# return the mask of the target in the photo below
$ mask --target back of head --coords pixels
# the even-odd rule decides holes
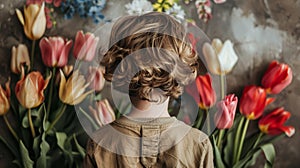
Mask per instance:
[[[111,81],[115,89],[125,92],[129,92],[130,97],[136,97],[141,100],[156,101],[151,95],[154,89],[159,89],[162,96],[170,96],[176,98],[182,94],[183,86],[191,82],[196,76],[197,57],[191,46],[186,39],[185,27],[170,16],[163,13],[152,12],[139,16],[126,16],[118,19],[112,28],[110,40],[110,47],[101,61],[101,65],[105,66],[105,72],[104,76],[106,80]]]

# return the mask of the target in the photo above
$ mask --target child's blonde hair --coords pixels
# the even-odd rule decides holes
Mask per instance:
[[[182,25],[170,16],[162,13],[155,12],[151,12],[140,16],[128,16],[118,19],[112,28],[109,49],[105,54],[100,64],[106,67],[104,76],[107,81],[113,81],[113,86],[120,91],[125,91],[129,89],[129,95],[143,100],[154,101],[150,95],[151,91],[155,88],[159,88],[164,96],[170,96],[176,98],[182,94],[183,86],[195,79],[197,71],[197,55],[192,50],[191,44],[187,42],[185,29],[183,25]],[[134,55],[134,61],[126,61],[125,58],[130,55]],[[133,73],[129,80],[128,76],[129,73]]]

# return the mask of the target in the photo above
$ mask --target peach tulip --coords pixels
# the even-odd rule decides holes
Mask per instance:
[[[110,123],[115,120],[115,114],[112,108],[107,99],[103,99],[105,100],[98,101],[96,104],[96,109],[90,106],[89,108],[92,115],[99,126],[102,126]]]
[[[27,48],[26,45],[22,44],[19,44],[16,48],[14,45],[12,49],[11,66],[11,71],[16,74],[20,74],[22,70],[23,67],[24,69],[23,65],[26,65],[28,70],[30,69],[30,64],[29,53]]]
[[[25,34],[28,38],[32,40],[36,40],[42,37],[45,31],[46,27],[46,17],[44,9],[45,6],[43,2],[42,5],[35,4],[31,4],[26,7],[24,7],[24,17],[22,13],[19,9],[16,9],[16,12],[18,17],[20,21],[23,26]],[[24,18],[25,16],[25,20]]]
[[[292,80],[292,76],[293,77],[291,68],[286,64],[280,63],[276,61],[272,61],[269,66],[267,70],[262,79],[262,86],[267,89],[267,93],[276,94],[280,92],[290,84]]]
[[[68,40],[65,40],[61,37],[51,37],[47,38],[45,37],[41,39],[39,44],[41,51],[42,59],[45,65],[49,67],[62,67],[66,65],[68,60],[69,52],[72,46],[72,40],[66,41]]]
[[[25,77],[24,72],[23,70],[21,78],[16,84],[15,90],[16,96],[21,105],[26,108],[31,109],[29,108],[34,108],[40,105],[44,100],[44,91],[46,88],[49,82],[51,75],[45,80],[44,81],[43,77],[40,72],[36,71],[34,71],[30,73]]]
[[[10,107],[10,100],[9,102],[10,96],[10,90],[9,83],[10,85],[10,81],[9,79],[7,83],[6,81],[5,88],[5,90],[3,89],[1,85],[0,86],[0,116],[5,115],[8,111]]]
[[[99,38],[94,36],[94,34],[90,33],[88,33],[84,34],[83,31],[78,31],[76,35],[73,52],[75,58],[79,60],[91,61],[94,57],[96,52],[96,48],[99,40]]]
[[[79,104],[81,102],[86,98],[86,96],[92,92],[93,92],[93,90],[86,92],[85,93],[85,89],[89,86],[89,83],[86,83],[86,81],[83,75],[80,75],[78,70],[74,71],[73,73],[67,81],[66,80],[66,79],[61,69],[60,72],[60,77],[61,79],[59,89],[59,97],[62,102],[66,104],[73,105]]]
[[[104,86],[105,82],[105,80],[103,74],[104,68],[102,67],[90,67],[89,70],[88,82],[90,83],[90,88],[93,89],[98,92],[102,90]]]

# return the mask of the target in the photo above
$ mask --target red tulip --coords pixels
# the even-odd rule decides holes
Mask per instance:
[[[43,38],[42,38],[39,44],[40,46],[42,57],[42,59],[45,65],[49,67],[62,67],[66,65],[67,64],[69,52],[72,46],[72,40],[67,41],[65,40],[61,37],[51,37],[47,38],[45,37]]]
[[[190,84],[186,89],[187,93],[189,93],[194,99],[197,103],[201,109],[207,109],[211,107],[215,104],[216,100],[216,94],[212,86],[212,81],[211,77],[207,72],[207,74],[202,76],[198,76],[195,81],[195,83]]]
[[[215,120],[216,126],[218,129],[227,129],[232,127],[235,115],[238,99],[234,94],[227,95],[224,99],[217,104],[218,110],[215,116]]]
[[[263,113],[265,107],[269,104],[274,101],[274,98],[266,98],[267,95],[265,89],[262,88],[257,86],[248,86],[244,89],[240,102],[240,112],[247,118],[251,120],[254,120],[260,117]]]
[[[76,35],[76,37],[73,52],[75,58],[81,60],[90,61],[94,58],[98,41],[99,41],[99,38],[94,36],[94,34],[90,33],[88,33],[84,34],[83,31],[78,31]]]
[[[102,90],[104,86],[105,82],[105,80],[103,74],[104,68],[102,67],[90,67],[89,70],[89,75],[87,80],[90,84],[90,88],[96,90],[94,91],[98,91],[98,92]]]
[[[286,111],[285,111],[283,107],[282,107],[274,110],[270,113],[262,117],[259,121],[259,127],[262,132],[268,134],[273,135],[277,135],[283,133],[284,133],[289,137],[291,137],[295,132],[295,128],[291,126],[286,126],[282,125],[290,118],[290,112]]]
[[[291,83],[292,79],[292,71],[290,67],[287,64],[279,63],[276,61],[272,61],[269,66],[267,70],[262,79],[262,86],[267,89],[267,93],[276,94],[280,92]]]

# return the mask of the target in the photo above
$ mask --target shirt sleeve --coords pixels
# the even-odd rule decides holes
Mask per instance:
[[[207,139],[203,141],[203,145],[204,149],[201,157],[201,161],[200,168],[214,168],[213,157],[213,151],[212,146],[208,137]]]
[[[95,168],[97,167],[96,164],[94,157],[94,144],[93,140],[90,139],[87,144],[86,151],[86,153],[83,164],[83,168]]]

